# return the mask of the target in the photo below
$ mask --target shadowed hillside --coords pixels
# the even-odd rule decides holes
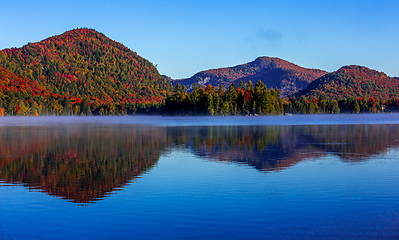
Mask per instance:
[[[309,69],[301,67],[287,61],[278,58],[260,57],[251,62],[233,67],[214,69],[203,71],[196,74],[189,79],[172,80],[173,85],[179,83],[186,86],[190,90],[191,85],[196,82],[201,85],[211,84],[213,86],[219,86],[221,83],[226,88],[233,82],[238,86],[240,82],[246,83],[250,80],[257,83],[259,79],[269,88],[271,87],[279,89],[282,96],[289,95],[307,87],[310,82],[326,74],[328,72],[316,69]]]

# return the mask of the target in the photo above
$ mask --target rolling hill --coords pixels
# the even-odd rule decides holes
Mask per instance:
[[[393,78],[386,75],[385,73],[370,69],[366,67],[354,65],[345,66],[334,72],[325,75],[315,80],[305,89],[294,95],[298,98],[303,96],[312,98],[315,97],[322,96],[326,99],[333,99],[337,100],[347,98],[360,98],[364,97],[369,98],[369,97],[382,99],[399,98],[399,78]]]
[[[161,77],[156,68],[147,60],[141,57],[123,45],[108,38],[104,35],[94,30],[84,28],[71,30],[59,35],[51,37],[36,43],[30,43],[20,48],[3,49],[0,53],[0,65],[13,73],[26,77],[44,86],[50,91],[64,98],[75,97],[77,101],[72,108],[79,107],[83,106],[76,105],[86,101],[92,111],[103,114],[118,114],[129,112],[133,112],[138,109],[161,105],[172,86],[170,82]],[[75,112],[80,113],[81,109]]]
[[[284,96],[292,94],[307,87],[310,82],[328,73],[321,70],[304,68],[284,60],[278,58],[260,57],[251,62],[233,67],[213,69],[200,72],[187,79],[172,80],[173,85],[179,83],[186,86],[190,90],[192,84],[196,82],[201,85],[211,84],[213,86],[218,86],[221,84],[227,87],[234,82],[237,86],[242,80],[245,84],[250,80],[255,83],[260,80],[268,87],[279,88],[281,96]]]

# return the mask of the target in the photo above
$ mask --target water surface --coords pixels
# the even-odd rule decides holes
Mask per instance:
[[[315,116],[192,118],[132,117],[76,118],[5,118],[0,120],[0,239],[213,239],[399,239],[399,233],[399,135],[398,114],[384,115],[355,115]]]

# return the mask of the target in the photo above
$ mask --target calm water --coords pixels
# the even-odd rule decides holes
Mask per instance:
[[[173,118],[151,117],[0,118],[0,239],[399,239],[399,114],[383,115],[293,116],[265,117]]]

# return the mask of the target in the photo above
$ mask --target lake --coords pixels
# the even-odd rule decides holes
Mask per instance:
[[[319,115],[252,117],[27,117],[0,117],[0,239],[380,239],[399,239],[399,114]]]

